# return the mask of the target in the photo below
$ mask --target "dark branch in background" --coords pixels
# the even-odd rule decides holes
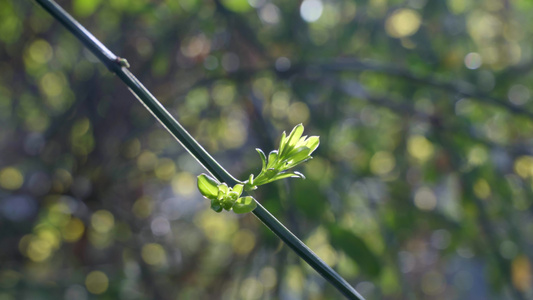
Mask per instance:
[[[440,123],[442,128],[451,132],[467,135],[472,141],[486,146],[492,149],[503,149],[511,153],[513,157],[517,157],[521,155],[533,155],[533,151],[528,144],[507,145],[500,144],[482,137],[475,133],[475,129],[471,127],[467,128],[461,127],[435,115],[422,112],[417,110],[405,99],[392,99],[388,96],[376,96],[369,93],[362,86],[360,91],[354,92],[346,89],[338,80],[325,79],[322,77],[306,76],[307,70],[312,70],[312,67],[303,68],[299,67],[283,72],[278,71],[274,67],[270,68],[253,70],[249,69],[242,69],[238,71],[227,74],[223,77],[214,76],[202,79],[190,86],[190,89],[202,86],[208,86],[224,78],[230,78],[237,81],[248,79],[256,74],[269,70],[273,72],[282,80],[288,79],[293,76],[302,76],[306,80],[315,81],[319,84],[331,88],[337,89],[348,96],[358,99],[366,101],[371,105],[378,107],[384,107],[397,114],[403,114],[417,119]],[[521,110],[515,112],[518,108],[509,104],[513,109],[510,113],[517,113],[529,117],[529,112]],[[466,94],[456,89],[448,91],[458,94]],[[443,82],[442,85],[453,86],[458,84]],[[470,90],[474,89],[469,83],[463,82],[462,85],[469,85]],[[476,98],[478,101],[486,98]],[[495,100],[499,103],[505,100]],[[179,95],[178,97],[184,97],[184,95]],[[508,108],[500,106],[506,110]],[[531,118],[533,121],[533,114]]]
[[[351,58],[344,58],[322,63],[312,63],[296,65],[289,71],[295,73],[304,71],[307,69],[316,69],[322,72],[362,71],[367,70],[403,78],[412,82],[431,86],[466,97],[472,98],[483,101],[502,108],[514,114],[521,115],[533,119],[533,112],[528,111],[514,105],[504,100],[486,94],[479,91],[470,83],[463,81],[444,81],[430,75],[424,76],[420,76],[408,70],[394,66],[384,64],[371,61],[364,61]]]
[[[227,21],[233,31],[234,36],[232,38],[235,42],[242,43],[245,49],[241,54],[246,56],[255,63],[260,63],[260,61],[255,61],[253,60],[262,59],[267,63],[271,60],[268,55],[262,43],[257,39],[257,35],[240,15],[229,10],[218,0],[214,0],[217,10]],[[255,51],[257,55],[253,55]]]
[[[503,99],[489,95],[480,91],[471,83],[457,80],[453,81],[442,80],[430,75],[422,76],[406,69],[378,62],[367,60],[360,60],[353,58],[343,58],[325,62],[304,62],[292,65],[290,69],[285,71],[278,71],[272,64],[270,67],[258,69],[242,69],[238,71],[228,74],[223,78],[245,79],[258,73],[269,70],[273,72],[281,79],[288,79],[292,76],[297,75],[303,75],[306,73],[317,73],[322,74],[325,72],[350,72],[371,71],[401,78],[413,83],[430,86],[455,94],[499,107],[513,114],[526,117],[533,120],[533,112],[524,109],[524,108],[516,106]],[[221,79],[217,77],[210,77],[198,81],[193,85],[200,85]]]
[[[529,73],[533,70],[533,61],[531,61],[526,63],[507,68],[507,69],[503,70],[501,74],[499,74],[499,77],[503,78],[510,77],[514,77],[521,76],[525,75]]]
[[[202,166],[221,182],[225,182],[231,186],[235,185],[238,181],[221,166],[210,155],[170,114],[158,101],[127,68],[127,62],[114,54],[108,49],[80,24],[58,5],[54,2],[49,0],[36,0],[39,4],[78,38],[99,60],[103,62],[110,71],[114,73],[128,86],[130,90],[156,118],[182,145]],[[364,299],[360,294],[339,275],[293,234],[261,205],[257,202],[257,207],[253,212],[259,219],[325,279],[327,280],[349,299]]]

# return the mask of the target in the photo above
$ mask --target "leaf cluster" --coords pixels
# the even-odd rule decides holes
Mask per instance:
[[[254,179],[254,174],[250,175],[248,180],[242,183],[237,184],[233,187],[229,187],[226,183],[221,183],[207,174],[202,174],[198,176],[198,188],[204,197],[211,200],[211,208],[215,211],[220,213],[223,209],[232,210],[236,213],[243,213],[250,212],[255,209],[257,205],[254,198],[250,196],[241,197],[244,189],[248,191],[257,189],[257,187],[280,179],[292,177],[297,178],[305,178],[304,175],[298,172],[288,172],[287,170],[312,158],[311,155],[319,145],[319,136],[313,136],[310,137],[302,136],[304,129],[303,124],[296,125],[288,136],[283,132],[280,142],[279,149],[271,151],[267,158],[264,152],[260,149],[256,149],[260,155],[262,162],[262,169],[258,176]]]
[[[211,208],[216,212],[220,212],[224,209],[228,211],[233,210],[235,213],[240,214],[253,211],[257,205],[252,196],[241,197],[244,185],[242,184],[237,184],[233,187],[229,187],[226,183],[219,183],[217,180],[206,174],[202,174],[198,176],[198,188],[204,197],[211,200]]]
[[[258,148],[256,150],[260,155],[262,162],[262,170],[256,178],[251,174],[245,184],[245,190],[253,190],[260,186],[277,180],[291,177],[296,178],[306,178],[303,174],[296,171],[290,172],[286,171],[312,158],[311,155],[319,145],[319,136],[313,136],[310,137],[302,136],[304,129],[303,124],[296,125],[288,136],[283,131],[278,150],[274,150],[269,153],[268,158],[262,150]]]

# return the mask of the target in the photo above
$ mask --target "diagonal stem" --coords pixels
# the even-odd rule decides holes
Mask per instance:
[[[239,182],[216,161],[170,114],[161,104],[124,65],[127,65],[106,47],[62,8],[52,0],[36,0],[39,4],[72,33],[112,72],[116,74],[139,100],[154,116],[181,144],[201,165],[220,181],[232,186]],[[305,261],[349,299],[360,300],[364,299],[351,285],[322,260],[258,202],[257,207],[252,213],[259,219]]]

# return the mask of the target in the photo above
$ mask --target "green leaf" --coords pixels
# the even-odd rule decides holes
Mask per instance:
[[[221,212],[223,208],[222,207],[222,206],[219,200],[215,199],[211,199],[211,209],[215,211],[216,212]]]
[[[256,148],[256,150],[259,154],[261,158],[262,162],[262,170],[266,169],[266,157],[265,153],[261,150],[262,149]]]
[[[289,154],[288,160],[297,161],[302,160],[309,156],[309,152],[310,150],[308,147],[304,146],[296,148]]]
[[[253,190],[257,189],[257,185],[256,187],[254,180],[254,175],[252,174],[250,174],[249,178],[245,183],[244,189],[247,191]]]
[[[216,199],[218,194],[218,190],[219,190],[217,186],[219,185],[218,181],[215,179],[204,173],[197,177],[197,185],[199,190],[203,196],[209,199]]]
[[[218,185],[218,190],[217,199],[220,200],[224,199],[227,196],[229,189],[226,183],[223,183]]]
[[[320,143],[319,136],[310,136],[306,142],[306,146],[310,149],[309,155],[311,155],[316,149],[319,145]]]
[[[305,177],[302,173],[298,172],[285,172],[287,173],[282,173],[278,174],[270,179],[269,182],[270,182],[281,179],[288,178],[300,178],[305,179]]]
[[[233,202],[237,200],[240,196],[240,194],[232,190],[228,192],[227,199],[229,199]]]
[[[238,197],[242,194],[244,186],[243,184],[236,184],[232,189],[232,191],[238,194]]]
[[[369,249],[364,241],[354,233],[335,224],[331,224],[328,229],[330,234],[331,243],[334,248],[342,250],[346,255],[356,262],[363,272],[369,276],[376,278],[381,273],[381,264],[376,255]]]
[[[250,212],[254,210],[257,206],[257,205],[253,197],[249,196],[239,198],[235,203],[233,207],[233,211],[238,214],[240,214]]]
[[[275,169],[267,169],[258,176],[255,180],[254,185],[257,186],[263,185],[271,181],[270,179],[280,172],[279,171]]]
[[[277,162],[278,155],[278,151],[276,150],[274,150],[269,153],[268,162],[267,168],[269,169],[274,167],[274,166]]]
[[[303,163],[313,158],[311,156],[307,156],[307,158],[298,161],[294,160],[287,164],[284,169],[286,170],[294,167],[299,164]]]
[[[306,136],[302,136],[295,145],[296,148],[303,146],[305,146],[307,137],[307,134]]]
[[[249,184],[253,186],[254,184],[254,175],[252,174],[250,174],[248,181]]]
[[[295,166],[312,158],[309,154],[310,150],[307,146],[303,146],[302,147],[296,148],[287,159],[286,163],[283,167],[282,170],[286,170]]]
[[[282,155],[285,147],[286,145],[287,139],[285,131],[283,131],[282,136],[280,140],[279,151],[279,155]]]
[[[224,209],[229,211],[233,206],[235,202],[235,200],[233,200],[229,197],[227,197],[222,200],[224,201],[221,201],[221,204]]]
[[[294,127],[289,136],[287,141],[287,145],[291,147],[294,147],[299,140],[302,135],[304,130],[304,126],[301,124],[299,124]]]
[[[262,185],[272,181],[271,178],[273,178],[277,173],[278,175],[278,170],[272,169],[267,169],[261,176],[257,178],[255,184],[259,186],[260,185]]]

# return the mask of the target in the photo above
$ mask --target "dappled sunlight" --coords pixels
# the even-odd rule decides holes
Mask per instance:
[[[100,271],[91,271],[86,277],[85,281],[85,285],[87,289],[90,293],[98,295],[103,293],[108,289],[109,285],[109,280],[107,276],[104,272]]]
[[[99,210],[92,214],[91,219],[91,227],[96,231],[100,233],[106,233],[110,231],[114,226],[114,217],[109,211],[105,210]]]
[[[431,189],[427,187],[422,187],[416,191],[414,197],[414,203],[416,207],[422,210],[433,210],[436,208],[437,204],[437,199],[435,195]]]
[[[303,20],[310,23],[313,22],[317,21],[321,16],[323,12],[323,4],[321,0],[304,0],[301,5],[300,8],[300,14]]]
[[[165,249],[159,244],[155,243],[151,243],[144,245],[142,248],[142,253],[141,251],[142,258],[148,265],[157,266],[163,266],[167,264],[167,261]]]
[[[417,32],[421,24],[421,18],[419,14],[415,11],[410,9],[400,9],[395,11],[388,17],[386,21],[385,26],[387,32],[391,37],[398,38],[402,38],[410,36]]]
[[[392,171],[394,169],[395,165],[396,164],[395,159],[391,154],[391,153],[385,151],[381,151],[376,153],[372,157],[370,161],[370,168],[371,172],[377,175],[385,175]]]
[[[19,189],[22,185],[24,181],[24,178],[21,172],[17,168],[11,167],[6,167],[0,170],[0,186],[5,189],[10,190],[15,190]]]
[[[80,219],[76,218],[73,218],[67,222],[63,227],[62,229],[62,233],[63,239],[67,242],[75,242],[79,240],[82,236],[85,230],[85,226],[84,224]]]
[[[431,142],[424,137],[419,135],[414,135],[409,138],[407,144],[409,154],[420,162],[424,162],[431,158],[434,152],[434,148]]]
[[[337,299],[342,295],[250,213],[214,212],[208,208],[234,195],[215,184],[207,201],[199,191],[197,177],[212,160],[195,158],[165,129],[176,125],[158,123],[121,81],[123,75],[110,73],[127,58],[129,69],[212,157],[239,181],[251,180],[248,175],[271,172],[254,149],[265,149],[265,163],[275,160],[281,133],[303,123],[309,136],[320,136],[320,145],[309,158],[305,148],[295,149],[291,157],[309,162],[295,168],[294,177],[246,191],[367,299],[524,299],[532,294],[533,194],[533,108],[531,85],[533,79],[532,20],[533,6],[529,0],[497,1],[386,1],[305,0],[293,2],[271,0],[154,0],[73,0],[62,7],[120,58],[105,65],[37,4],[26,1],[0,0],[0,239],[1,244],[0,299],[222,299]],[[267,174],[254,179],[266,183]]]

